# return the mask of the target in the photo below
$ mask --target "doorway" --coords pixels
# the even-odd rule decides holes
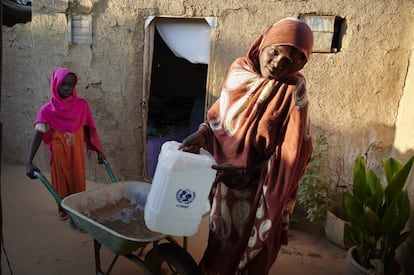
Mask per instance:
[[[198,125],[204,120],[207,78],[210,40],[210,25],[203,19],[165,18],[155,18],[152,23],[152,34],[150,39],[152,55],[152,61],[148,62],[150,69],[149,86],[146,90],[150,93],[146,96],[147,100],[146,129],[146,176],[152,178],[154,174],[161,147],[164,142],[172,140],[180,142],[187,136],[198,129]]]

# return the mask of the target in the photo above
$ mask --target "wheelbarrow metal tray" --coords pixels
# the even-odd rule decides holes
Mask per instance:
[[[160,240],[168,236],[159,233],[153,232],[146,228],[143,216],[143,212],[145,205],[147,196],[151,186],[149,183],[134,181],[123,181],[100,188],[89,190],[71,195],[62,200],[62,206],[68,213],[77,226],[89,234],[96,240],[103,245],[107,247],[114,253],[118,255],[125,255],[145,245],[149,242]],[[107,217],[98,219],[96,215],[103,211]],[[122,201],[124,205],[127,200],[127,208],[120,209],[119,205]]]

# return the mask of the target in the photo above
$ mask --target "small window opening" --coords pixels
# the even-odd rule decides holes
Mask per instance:
[[[332,41],[332,46],[331,51],[334,52],[339,52],[342,47],[342,38],[344,34],[345,30],[345,19],[340,17],[335,17],[334,29],[334,33]]]
[[[314,35],[314,43],[313,52],[326,53],[332,53],[339,52],[342,47],[342,39],[345,28],[345,21],[343,18],[336,16],[322,16],[311,14],[306,15],[301,15],[300,19],[307,23],[310,27]]]
[[[5,26],[10,27],[16,24],[22,23],[26,23],[31,22],[32,18],[32,5],[31,0],[2,0],[3,17],[2,24]]]
[[[81,44],[92,45],[92,23],[91,16],[89,15],[73,15],[73,14],[68,16],[68,40],[69,44]]]

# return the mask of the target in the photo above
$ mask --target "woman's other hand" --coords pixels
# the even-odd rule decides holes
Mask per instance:
[[[228,165],[212,165],[212,167],[210,168],[217,170],[217,172],[216,181],[220,181],[226,183],[231,183],[233,179],[242,176],[245,171],[244,169],[235,168],[235,167]]]
[[[248,168],[237,168],[230,165],[212,165],[211,168],[217,170],[216,178],[216,182],[222,182],[230,188],[234,188],[236,189],[245,187],[244,183],[250,182],[251,178],[255,177],[259,177],[263,166],[263,162],[258,164],[257,164]]]

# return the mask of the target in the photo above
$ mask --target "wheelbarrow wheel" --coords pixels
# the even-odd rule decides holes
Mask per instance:
[[[153,274],[168,275],[172,274],[183,275],[194,275],[199,274],[197,265],[195,261],[189,253],[183,248],[175,244],[171,243],[163,243],[155,246],[149,251],[145,257],[145,262],[150,268]]]

